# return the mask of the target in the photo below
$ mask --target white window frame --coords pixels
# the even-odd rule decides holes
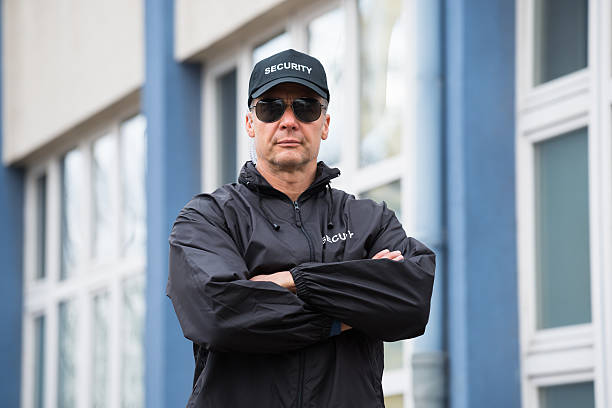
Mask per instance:
[[[202,93],[203,97],[202,112],[202,186],[203,191],[212,191],[218,186],[219,168],[217,159],[216,98],[216,78],[235,68],[237,72],[237,153],[237,174],[245,161],[249,160],[248,138],[245,133],[246,96],[248,92],[248,81],[253,64],[252,53],[254,48],[282,32],[289,33],[292,48],[307,52],[308,40],[308,24],[314,19],[336,8],[340,8],[344,11],[346,47],[345,70],[343,80],[348,103],[343,106],[345,118],[359,118],[359,45],[353,39],[358,38],[358,9],[357,0],[335,0],[327,2],[301,5],[284,19],[279,18],[277,24],[269,24],[247,33],[235,40],[235,44],[205,58],[203,69]],[[360,167],[360,137],[358,120],[346,120],[343,144],[344,150],[337,165],[342,171],[342,176],[333,182],[335,187],[357,194],[396,181],[401,182],[402,222],[407,231],[414,231],[415,220],[411,218],[414,213],[414,183],[411,177],[416,161],[413,156],[415,149],[411,147],[414,142],[414,101],[410,86],[414,73],[412,65],[406,64],[406,99],[404,114],[407,126],[403,126],[401,154],[375,163],[366,167]],[[413,407],[411,356],[412,352],[412,341],[403,341],[403,368],[395,370],[385,370],[383,378],[383,388],[385,396],[404,394],[404,407]],[[411,39],[407,42],[408,56],[413,55],[414,23],[405,20],[406,32]],[[404,19],[414,19],[414,0],[404,0]]]
[[[588,381],[594,381],[595,401],[597,407],[612,406],[612,278],[609,273],[612,269],[612,156],[612,144],[610,140],[612,114],[611,35],[612,12],[609,0],[590,0],[588,15],[588,67],[537,86],[533,87],[534,47],[534,0],[517,0],[516,60],[516,118],[517,232],[522,403],[526,407],[539,407],[538,387]],[[591,323],[540,330],[536,330],[536,310],[535,173],[534,164],[535,144],[582,127],[588,127],[589,221],[591,297]]]
[[[24,267],[23,304],[21,408],[30,408],[34,406],[34,320],[41,315],[45,315],[44,370],[44,385],[43,404],[47,407],[57,406],[59,305],[64,299],[73,301],[79,313],[76,329],[77,334],[75,403],[77,407],[91,406],[92,391],[96,384],[91,385],[91,340],[93,299],[96,294],[105,292],[109,295],[108,334],[108,402],[110,407],[119,407],[121,403],[121,362],[122,282],[140,276],[144,279],[146,260],[144,256],[120,256],[121,239],[116,239],[113,258],[100,261],[92,258],[92,222],[93,218],[91,173],[93,144],[99,137],[109,134],[114,138],[117,151],[117,166],[120,166],[120,124],[141,112],[138,105],[139,94],[135,93],[117,106],[66,136],[69,141],[59,143],[27,165],[25,181],[24,234]],[[59,281],[61,257],[61,161],[64,154],[74,148],[82,153],[84,169],[82,194],[83,256],[77,260],[74,276],[64,281]],[[46,273],[44,278],[36,280],[37,250],[37,178],[44,174],[47,178],[46,199]],[[116,237],[120,237],[122,192],[118,167],[112,175],[111,187],[114,191],[118,218],[113,223],[113,229]]]

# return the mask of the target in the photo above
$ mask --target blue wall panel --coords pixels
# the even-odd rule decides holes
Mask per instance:
[[[12,168],[8,168],[0,163],[0,258],[1,262],[0,275],[2,282],[0,286],[0,321],[2,325],[2,334],[0,338],[0,389],[1,401],[0,405],[10,407],[18,407],[20,403],[21,371],[22,305],[23,307],[22,290],[23,202],[23,186],[24,182],[23,171]],[[3,138],[2,125],[2,72],[3,68],[2,55],[2,0],[0,0],[0,142]],[[0,157],[2,157],[2,142],[0,144]]]
[[[446,126],[448,258],[448,286],[449,294],[448,329],[450,398],[451,408],[506,407],[520,407],[520,401],[516,244],[514,134],[515,130],[515,2],[510,0],[446,0]]]
[[[194,366],[190,342],[183,337],[170,300],[164,295],[168,273],[168,238],[172,224],[179,211],[190,198],[200,191],[200,87],[201,65],[178,64],[174,59],[174,2],[166,1],[145,0],[146,76],[143,97],[144,112],[147,119],[147,219],[148,237],[147,260],[147,289],[146,296],[147,310],[145,339],[146,349],[146,407],[151,408],[161,408],[185,406],[191,391]]]

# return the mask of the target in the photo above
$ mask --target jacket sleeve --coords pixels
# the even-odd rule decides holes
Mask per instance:
[[[392,211],[383,206],[382,227],[368,250],[368,259],[323,263],[308,263],[299,265],[291,270],[299,297],[323,313],[364,332],[372,337],[387,341],[394,341],[422,335],[428,322],[435,267],[435,254],[416,239],[407,237],[401,225]],[[369,259],[384,248],[391,250],[401,250],[404,261],[393,261],[386,259]]]
[[[271,282],[249,281],[247,267],[226,227],[221,211],[212,200],[204,204],[191,205],[193,200],[179,214],[173,226],[170,238],[169,275],[166,293],[171,299],[185,337],[195,342],[220,351],[234,351],[254,353],[274,353],[297,349],[322,340],[329,336],[332,324],[332,319],[316,311],[290,291]]]

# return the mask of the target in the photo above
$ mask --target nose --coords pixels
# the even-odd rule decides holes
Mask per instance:
[[[280,119],[280,121],[279,125],[281,129],[292,130],[297,130],[298,126],[296,117],[291,106],[287,106],[283,115]]]

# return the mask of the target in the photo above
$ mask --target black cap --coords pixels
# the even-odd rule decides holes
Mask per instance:
[[[293,49],[288,49],[264,59],[260,61],[254,66],[249,83],[249,92],[248,105],[250,106],[252,99],[260,96],[268,90],[281,83],[291,82],[303,85],[311,89],[324,98],[329,101],[329,91],[327,85],[326,74],[322,65],[319,60],[309,55],[297,51]]]

